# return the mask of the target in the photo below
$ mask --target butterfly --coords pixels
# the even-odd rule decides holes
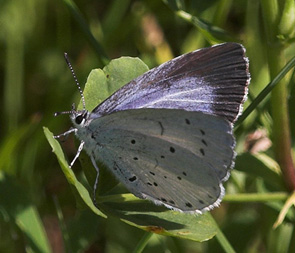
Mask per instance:
[[[81,142],[76,155],[70,166],[72,166],[82,150],[86,150],[97,172],[97,176],[94,186],[94,196],[98,184],[99,170],[96,161],[101,163],[114,173],[118,180],[125,185],[128,190],[136,196],[181,212],[202,213],[219,205],[225,193],[223,183],[227,180],[234,165],[235,153],[235,139],[233,135],[233,125],[241,113],[243,104],[247,96],[250,77],[248,59],[245,55],[245,49],[241,44],[233,43],[225,43],[197,50],[177,57],[147,72],[131,81],[110,96],[90,112],[85,109],[84,97],[78,84],[83,103],[83,109],[76,111],[74,104],[71,111],[56,114],[70,113],[74,128],[55,138],[74,132]],[[67,61],[77,84],[77,79],[70,63]]]

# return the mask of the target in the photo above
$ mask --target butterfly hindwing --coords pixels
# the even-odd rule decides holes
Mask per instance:
[[[197,112],[171,109],[136,109],[116,112],[93,120],[86,127],[78,131],[78,136],[85,141],[85,148],[88,153],[108,167],[129,190],[137,196],[150,199],[174,209],[191,212],[197,212],[210,209],[219,203],[223,195],[222,181],[227,179],[234,156],[233,150],[235,143],[232,133],[232,127],[230,123],[222,118]]]

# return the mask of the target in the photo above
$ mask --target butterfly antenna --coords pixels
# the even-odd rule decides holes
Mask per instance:
[[[85,99],[80,85],[77,78],[72,66],[69,60],[68,55],[65,51],[64,55],[66,62],[70,70],[71,71],[74,78],[74,80],[77,86],[80,93],[82,99],[83,109],[84,111],[86,108],[85,103]]]
[[[75,109],[75,105],[73,102],[72,106],[72,110],[70,111],[55,112],[54,115],[55,117],[63,114],[72,114],[77,111]]]
[[[61,112],[55,112],[54,115],[55,117],[63,114],[71,114],[74,112],[70,111],[65,111]]]

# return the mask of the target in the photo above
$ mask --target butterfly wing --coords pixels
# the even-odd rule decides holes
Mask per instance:
[[[197,112],[171,109],[136,109],[116,112],[94,120],[86,127],[78,131],[78,136],[85,141],[85,148],[88,153],[108,167],[129,190],[136,196],[152,200],[156,203],[163,204],[170,208],[187,212],[200,212],[210,209],[219,204],[224,193],[222,182],[227,179],[234,156],[233,150],[235,143],[232,133],[232,127],[230,123],[222,118]]]
[[[92,113],[92,117],[98,117],[118,111],[143,108],[154,108],[183,109],[189,111],[200,111],[209,114],[222,116],[231,122],[235,121],[241,111],[241,106],[245,99],[250,78],[248,67],[248,60],[245,56],[245,50],[242,45],[235,43],[226,43],[207,48],[201,49],[178,57],[159,66],[147,72],[124,86],[95,108]]]

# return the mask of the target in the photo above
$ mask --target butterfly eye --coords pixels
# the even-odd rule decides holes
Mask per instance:
[[[84,115],[80,115],[76,117],[75,120],[76,124],[78,124],[78,125],[82,123],[80,122],[82,122],[84,117],[82,116]]]

